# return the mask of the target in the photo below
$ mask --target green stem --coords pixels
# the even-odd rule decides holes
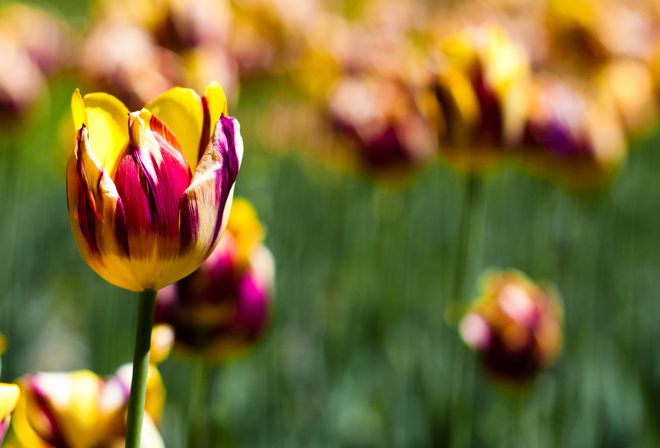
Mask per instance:
[[[188,414],[188,448],[205,448],[209,446],[210,400],[208,400],[209,391],[210,373],[211,368],[208,363],[203,353],[199,352],[192,364],[192,376]]]
[[[482,178],[477,174],[470,174],[466,177],[464,188],[454,275],[450,299],[461,308],[470,298],[470,287],[474,282],[474,275],[479,263],[481,248],[481,235],[483,217]],[[449,444],[451,448],[471,447],[473,442],[475,395],[474,359],[466,356],[465,349],[456,337],[452,350],[454,363],[453,380],[451,384],[451,431]]]
[[[156,299],[156,290],[146,290],[138,293],[138,313],[134,356],[131,387],[129,400],[126,437],[126,448],[139,448],[141,436],[149,363],[151,336]]]
[[[461,209],[461,217],[456,258],[454,277],[451,300],[461,302],[469,299],[466,278],[468,278],[467,274],[474,270],[480,250],[480,233],[478,228],[481,224],[482,180],[478,174],[469,174],[466,178]]]

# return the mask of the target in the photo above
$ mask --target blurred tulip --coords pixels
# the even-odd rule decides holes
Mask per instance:
[[[306,36],[316,28],[322,16],[321,2],[317,0],[294,1],[290,0],[248,0],[240,2],[233,2],[232,30],[229,36],[229,49],[238,62],[242,75],[268,70],[290,65],[297,62],[305,47]]]
[[[264,333],[268,325],[272,298],[274,265],[270,252],[260,243],[263,233],[253,207],[246,200],[238,199],[233,204],[227,229],[218,247],[197,271],[176,283],[158,292],[156,307],[155,321],[167,323],[175,330],[175,348],[185,353],[199,353],[212,362],[220,362],[243,352],[254,345]]]
[[[626,147],[625,134],[620,120],[611,102],[603,102],[588,91],[553,78],[539,76],[535,78],[530,98],[532,103],[525,127],[525,133],[520,144],[522,148],[520,153],[526,163],[542,172],[578,187],[591,187],[598,186],[610,178],[626,156]]]
[[[169,357],[170,352],[174,343],[174,332],[171,326],[164,324],[153,326],[151,337],[150,354],[149,362],[153,365],[157,365],[159,364]]]
[[[46,9],[19,3],[6,5],[0,12],[0,29],[15,40],[45,76],[52,74],[68,62],[71,39],[69,30],[61,19]]]
[[[144,29],[124,19],[107,19],[95,24],[90,33],[85,37],[75,60],[79,71],[83,78],[100,90],[110,92],[118,97],[132,109],[138,108],[162,92],[176,86],[176,80],[181,78],[181,61],[177,55],[157,45],[152,36]]]
[[[632,59],[624,59],[620,58],[605,65],[598,74],[594,82],[603,100],[612,102],[628,134],[632,136],[648,130],[658,121],[658,105],[654,90],[652,75],[649,67],[640,61]]]
[[[41,71],[22,46],[10,36],[0,32],[0,71],[0,126],[8,129],[13,127],[18,121],[26,116],[46,90],[46,81]]]
[[[531,74],[526,55],[510,39],[502,29],[491,26],[466,31],[445,40],[441,46],[436,63],[437,78],[435,82],[435,92],[441,110],[439,140],[441,154],[447,157],[449,161],[462,170],[471,171],[487,168],[502,157],[510,145],[518,140],[522,134],[529,104],[529,85]]]
[[[11,419],[11,415],[19,399],[20,394],[20,390],[18,386],[14,384],[10,384],[0,383],[0,444],[1,444],[9,427]]]
[[[225,43],[230,30],[231,13],[228,1],[224,0],[102,0],[98,2],[98,16],[104,18],[120,19],[129,21],[148,31],[155,39],[160,46],[176,52],[184,51],[201,45]]]
[[[123,446],[125,429],[125,417],[130,387],[130,366],[121,368],[116,375],[104,381],[92,372],[84,371],[53,373],[41,373],[25,376],[19,383],[24,394],[17,407],[13,426],[13,436],[9,443],[10,447],[39,448],[63,447],[86,448],[114,448]],[[164,447],[162,440],[153,421],[159,421],[164,401],[164,390],[158,370],[152,367],[149,372],[142,442],[142,448],[157,448]]]
[[[184,277],[199,267],[215,248],[225,227],[233,193],[233,186],[241,162],[243,147],[237,120],[227,116],[226,101],[221,87],[213,82],[201,98],[191,89],[176,88],[162,94],[140,111],[131,113],[119,100],[105,93],[93,93],[82,98],[76,89],[72,99],[74,122],[77,132],[76,148],[70,156],[67,168],[67,183],[69,215],[76,243],[85,261],[102,277],[113,284],[134,291],[157,290]]]
[[[460,325],[461,337],[479,356],[488,373],[496,380],[517,385],[522,385],[534,378],[537,373],[551,364],[559,353],[562,339],[562,312],[558,301],[553,291],[536,285],[516,271],[493,272],[487,279],[481,297],[464,317]]]
[[[413,88],[379,77],[362,76],[364,77],[347,77],[337,83],[330,95],[329,106],[332,121],[341,134],[347,137],[355,149],[359,165],[369,174],[382,178],[399,178],[428,162],[434,156],[436,147],[432,123],[426,111],[431,102],[431,97],[425,97],[423,91],[415,92]]]

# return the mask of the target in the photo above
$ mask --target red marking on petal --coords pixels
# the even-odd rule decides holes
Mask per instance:
[[[121,241],[124,236],[138,235],[151,234],[160,236],[174,244],[178,241],[179,229],[179,200],[190,183],[191,173],[184,155],[176,138],[160,119],[151,114],[149,128],[157,144],[157,148],[140,148],[132,138],[126,152],[118,165],[115,177],[115,183],[123,205],[123,210],[116,213],[125,215],[125,228],[117,227],[116,236]],[[145,240],[146,244],[140,248],[130,247],[132,257],[148,256],[153,249]]]
[[[32,378],[30,386],[29,386],[36,404],[41,414],[45,417],[48,427],[47,429],[48,433],[43,435],[42,431],[37,431],[38,427],[33,426],[33,428],[44,441],[56,447],[68,447],[69,445],[64,439],[56,417],[56,413],[51,404],[46,394],[36,383],[36,379]],[[40,421],[45,422],[41,418]]]
[[[102,218],[96,206],[93,193],[89,186],[84,166],[82,153],[83,149],[81,143],[82,139],[85,138],[86,129],[84,124],[79,130],[76,149],[77,157],[77,166],[76,164],[77,177],[78,203],[74,205],[77,209],[77,219],[82,235],[86,242],[92,255],[100,255],[100,251],[98,243],[96,239],[96,221],[102,221]]]
[[[235,144],[235,127],[233,118],[221,116],[216,125],[213,138],[218,150],[222,156],[223,162],[222,169],[216,172],[216,196],[220,205],[216,221],[209,253],[212,251],[220,234],[225,206],[232,186],[234,185],[240,165]]]
[[[134,155],[129,153],[124,155],[118,165],[115,178],[115,184],[123,205],[123,209],[127,236],[132,235],[152,232],[154,227],[150,201],[150,190],[145,178],[141,173],[136,162]],[[132,248],[132,256],[146,256],[149,251],[143,251],[136,248]]]
[[[156,168],[157,183],[152,192],[157,219],[157,227],[159,234],[166,235],[172,241],[176,241],[179,233],[179,202],[182,195],[190,184],[191,174],[189,167],[179,144],[174,135],[164,123],[152,114],[149,125],[159,145],[163,161],[159,166],[154,159],[153,164]]]
[[[185,250],[194,244],[196,241],[199,230],[199,211],[196,196],[193,191],[194,199],[190,202],[187,194],[182,194],[180,205],[180,249]]]
[[[198,163],[205,151],[208,145],[210,138],[210,128],[211,124],[210,111],[208,100],[204,95],[201,100],[203,115],[203,123],[201,135],[200,139],[199,150],[197,159]]]

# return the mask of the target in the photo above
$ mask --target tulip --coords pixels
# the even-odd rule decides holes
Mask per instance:
[[[538,286],[516,271],[494,273],[488,277],[482,296],[462,320],[460,327],[462,338],[471,348],[477,352],[485,368],[494,379],[504,383],[515,385],[523,385],[530,381],[537,373],[551,364],[559,353],[562,339],[562,314],[558,299],[551,289]]]
[[[8,384],[0,383],[0,444],[1,444],[8,429],[11,419],[11,415],[19,399],[20,393],[19,387],[14,384]]]
[[[434,86],[441,116],[439,141],[441,153],[457,167],[468,172],[476,172],[489,167],[502,157],[510,145],[518,140],[523,132],[524,120],[528,107],[529,85],[531,74],[528,58],[520,47],[510,39],[506,32],[498,27],[491,26],[482,28],[466,30],[445,40],[440,49],[442,54],[438,57],[436,67],[437,76]]]
[[[542,173],[558,178],[573,187],[584,188],[594,188],[611,179],[627,156],[627,147],[624,128],[613,102],[598,97],[586,86],[547,76],[535,76],[530,94],[531,105],[525,125],[525,131],[519,144],[520,149],[519,154],[527,165]]]
[[[242,158],[243,146],[237,120],[227,116],[225,96],[219,84],[213,83],[205,89],[203,98],[190,89],[174,88],[162,94],[139,111],[130,113],[119,100],[105,93],[91,93],[82,98],[77,89],[72,98],[74,122],[77,129],[77,141],[67,165],[67,185],[69,216],[77,246],[86,262],[103,278],[116,285],[134,291],[157,290],[190,274],[209,256],[217,244],[225,226],[233,194],[233,187]]]
[[[226,232],[217,248],[198,270],[182,280],[159,291],[156,306],[155,321],[168,324],[173,328],[175,337],[174,348],[180,352],[201,355],[211,362],[220,362],[244,352],[260,340],[268,326],[272,291],[274,265],[269,251],[260,244],[263,234],[254,209],[247,201],[239,199],[234,202]]]
[[[430,160],[435,153],[434,131],[422,105],[423,94],[413,94],[414,86],[379,76],[347,76],[337,82],[330,94],[329,110],[332,121],[336,129],[353,143],[359,164],[368,174],[381,178],[397,180],[413,172]]]
[[[191,89],[175,88],[162,94],[139,111],[131,113],[119,100],[108,94],[96,93],[83,97],[75,90],[72,100],[73,118],[77,131],[76,147],[67,164],[67,187],[69,216],[77,246],[86,262],[102,277],[115,285],[138,292],[138,313],[126,436],[126,448],[138,448],[140,444],[154,310],[157,290],[186,276],[198,268],[216,247],[226,224],[243,150],[238,121],[228,116],[226,98],[219,84],[211,83],[201,98]]]
[[[11,447],[40,448],[66,447],[81,448],[112,448],[124,445],[125,417],[130,387],[130,364],[119,369],[116,375],[104,381],[91,371],[40,373],[26,376],[19,381],[23,395],[16,408],[13,426],[13,437],[10,442]],[[157,448],[165,446],[155,426],[159,421],[164,402],[164,390],[161,377],[155,367],[151,367],[149,371],[146,405],[145,423],[142,427],[142,448]]]

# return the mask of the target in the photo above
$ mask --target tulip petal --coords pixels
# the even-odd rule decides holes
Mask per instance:
[[[199,260],[200,264],[208,257],[215,247],[226,225],[233,194],[233,187],[241,162],[243,151],[243,145],[238,121],[230,117],[222,117],[217,121],[213,136],[194,174],[191,184],[181,199],[180,233],[180,250],[184,253],[191,251],[190,257]]]
[[[129,112],[125,105],[114,96],[100,92],[88,94],[83,98],[76,88],[72,98],[72,109],[75,129],[79,129],[85,123],[93,144],[92,148],[97,159],[105,169],[112,177],[120,157],[128,142],[128,130],[126,124],[126,118]]]
[[[41,373],[33,376],[27,381],[26,394],[28,419],[33,427],[41,437],[57,446],[86,447],[95,445],[99,436],[97,424],[99,419],[98,408],[98,403],[102,385],[101,379],[93,373],[88,371],[79,371],[70,373]]]
[[[176,255],[178,242],[179,199],[189,185],[191,176],[186,159],[175,137],[165,124],[146,109],[129,115],[130,142],[129,147],[119,165],[115,181],[125,210],[131,259],[148,259],[157,264]],[[158,269],[153,266],[155,274]]]
[[[52,448],[52,445],[45,442],[33,428],[29,421],[27,413],[27,400],[24,392],[22,393],[14,411],[11,424],[12,428],[12,436],[9,445],[13,447],[48,448]],[[25,393],[25,382],[21,380],[21,387]]]
[[[200,96],[194,90],[176,87],[165,92],[144,107],[158,117],[172,132],[180,144],[191,170],[195,171],[198,161],[199,143],[203,125],[203,116]]]
[[[128,256],[128,242],[123,204],[114,183],[107,172],[100,164],[91,150],[86,127],[82,126],[78,132],[77,146],[70,156],[67,167],[67,185],[69,216],[76,244],[84,259],[101,277],[118,286],[138,292],[143,289],[136,279],[133,270],[125,263]]]
[[[0,419],[3,419],[9,415],[13,410],[18,400],[20,393],[20,389],[18,385],[14,384],[0,384]]]
[[[226,96],[221,86],[218,82],[214,81],[205,88],[202,98],[203,122],[203,126],[199,143],[198,161],[202,157],[208,145],[209,140],[212,136],[213,132],[212,124],[216,123],[220,117],[228,115],[228,110]]]

